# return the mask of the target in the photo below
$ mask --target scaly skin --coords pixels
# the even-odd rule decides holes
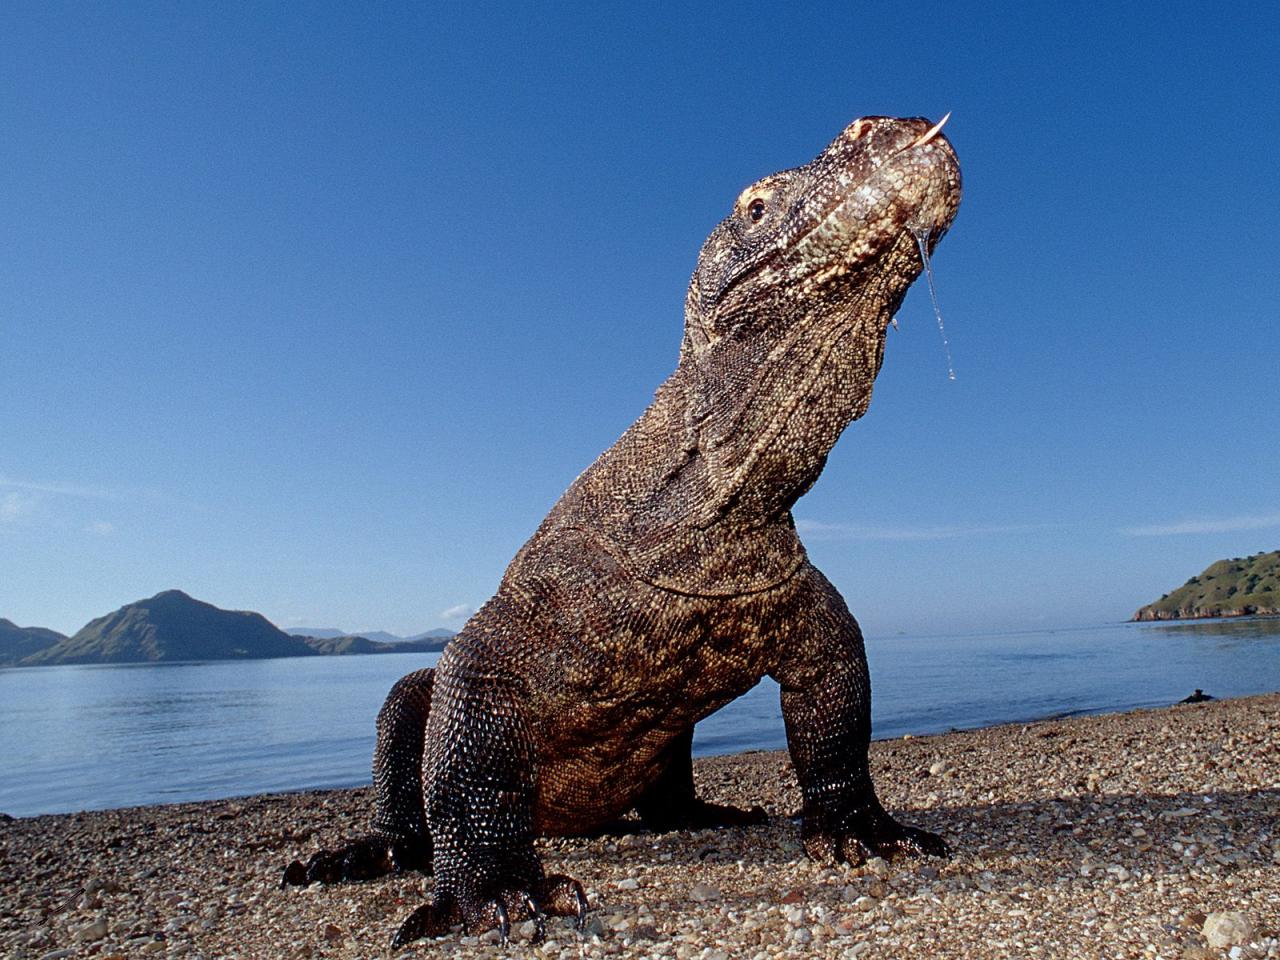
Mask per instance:
[[[569,877],[545,875],[533,848],[534,835],[596,832],[633,807],[656,829],[757,821],[764,813],[709,805],[694,797],[689,755],[692,726],[769,675],[780,681],[788,743],[804,799],[802,835],[810,857],[856,863],[872,855],[947,853],[940,837],[896,823],[880,806],[869,773],[870,685],[860,629],[836,589],[810,564],[795,531],[790,508],[815,481],[842,430],[866,411],[883,355],[886,327],[923,265],[915,237],[933,247],[949,226],[960,201],[960,171],[949,143],[922,119],[865,118],[854,123],[811,163],[764,178],[744,191],[704,245],[689,289],[680,363],[641,418],[575,481],[511,564],[496,594],[450,643],[435,670],[411,674],[394,687],[380,715],[375,777],[378,802],[374,834],[285,871],[286,884],[363,878],[397,868],[434,869],[436,896],[401,925],[394,944],[444,932],[457,921],[473,931],[533,915],[585,912],[581,887]]]

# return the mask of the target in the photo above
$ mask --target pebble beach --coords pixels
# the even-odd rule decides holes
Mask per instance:
[[[585,885],[593,910],[582,933],[555,918],[543,944],[527,943],[532,924],[517,927],[505,948],[493,933],[418,942],[396,957],[654,957],[699,960],[788,957],[1280,958],[1280,693],[1257,697],[876,742],[870,755],[882,801],[899,819],[943,834],[955,851],[949,860],[870,862],[854,868],[809,863],[799,843],[799,794],[785,752],[757,752],[695,761],[699,791],[711,800],[766,807],[771,820],[760,827],[654,834],[640,830],[590,839],[539,840],[547,871],[570,873]],[[288,861],[365,831],[372,806],[368,788],[0,820],[0,956],[7,958],[385,958],[394,928],[430,893],[431,879],[412,873],[341,886],[279,889],[280,871]]]

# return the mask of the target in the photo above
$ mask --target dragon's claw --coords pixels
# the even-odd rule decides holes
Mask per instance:
[[[392,948],[399,948],[417,939],[442,935],[459,922],[466,933],[473,935],[497,928],[502,945],[509,943],[512,920],[532,920],[535,927],[529,942],[538,943],[546,939],[546,916],[553,915],[574,917],[576,927],[580,929],[589,907],[582,887],[575,879],[562,875],[553,875],[534,885],[534,890],[513,887],[499,888],[489,887],[487,893],[458,899],[444,898],[418,908],[401,925],[392,939]]]
[[[885,816],[869,826],[837,828],[806,827],[804,834],[804,845],[807,855],[815,861],[826,863],[845,863],[856,866],[876,857],[891,860],[902,856],[917,857],[949,857],[950,848],[942,837],[921,829],[902,825]]]

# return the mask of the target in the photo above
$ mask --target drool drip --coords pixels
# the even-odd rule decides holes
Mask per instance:
[[[914,234],[922,258],[928,289],[942,340],[946,357],[949,380],[956,380],[949,343],[938,301],[931,269],[931,263],[927,248],[928,235],[924,232],[918,232]]]

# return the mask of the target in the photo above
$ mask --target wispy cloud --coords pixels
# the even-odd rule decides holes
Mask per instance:
[[[13,522],[29,512],[37,502],[36,498],[17,492],[8,492],[0,496],[0,522]]]
[[[1048,524],[974,525],[969,524],[922,526],[903,526],[855,523],[829,523],[805,519],[796,520],[796,528],[799,533],[813,540],[918,541],[932,541],[1034,531],[1044,529]]]
[[[1195,518],[1174,522],[1124,528],[1121,532],[1129,536],[1159,536],[1220,533],[1273,528],[1280,527],[1280,512],[1260,515],[1210,518]]]
[[[448,621],[464,620],[469,617],[475,612],[472,606],[465,604],[460,604],[450,607],[442,611],[439,615],[441,619]]]
[[[108,536],[115,532],[115,525],[109,522],[101,520],[97,520],[86,526],[85,531],[99,536]]]
[[[57,481],[37,481],[19,480],[0,474],[0,488],[6,489],[91,499],[118,499],[118,494],[104,488]]]

